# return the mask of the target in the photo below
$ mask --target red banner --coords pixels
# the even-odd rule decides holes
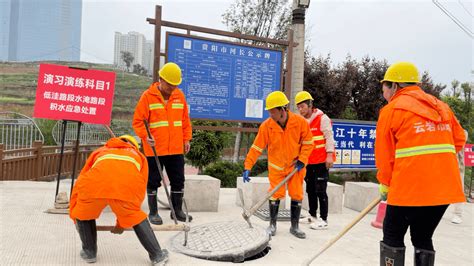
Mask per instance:
[[[115,79],[115,73],[106,71],[77,69],[64,66],[48,64],[40,64],[37,87],[36,98],[34,109],[34,117],[39,118],[44,118],[56,120],[69,120],[80,121],[88,123],[110,125],[113,102]]]
[[[464,157],[465,162],[465,166],[474,166],[474,144],[466,144],[464,148],[465,158]]]

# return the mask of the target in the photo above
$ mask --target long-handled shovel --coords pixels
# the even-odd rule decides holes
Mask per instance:
[[[270,191],[258,202],[249,210],[245,210],[244,204],[243,207],[244,211],[243,211],[242,215],[245,220],[249,225],[250,229],[252,226],[249,219],[269,198],[282,186],[298,171],[295,166],[295,169],[290,173],[276,186]]]
[[[178,225],[177,218],[175,211],[170,198],[170,194],[168,190],[167,185],[164,180],[164,176],[163,173],[156,150],[154,146],[152,146],[152,148],[154,155],[155,161],[157,165],[159,172],[160,175],[162,179],[164,188],[168,199],[168,203],[172,213],[172,215],[174,219],[175,225]],[[143,121],[147,132],[148,138],[152,139],[151,133],[149,127],[148,121],[145,119]],[[183,200],[186,212],[186,220],[185,225],[188,229],[189,227],[188,225],[189,219],[188,211],[185,199],[183,197]],[[188,235],[189,230],[184,230],[185,236],[184,244],[182,245],[186,246],[187,245]]]
[[[162,225],[158,225],[150,224],[151,228],[155,231],[182,231],[187,232],[191,229],[188,225],[184,224],[174,224]],[[98,225],[97,228],[98,231],[112,231],[115,227],[116,226]],[[132,228],[125,228],[122,230],[127,231],[131,231],[134,229]]]
[[[359,215],[349,224],[337,235],[326,243],[320,250],[317,254],[312,257],[304,262],[303,265],[309,265],[319,256],[330,247],[338,240],[344,235],[355,225],[366,215],[382,200],[379,198],[377,198],[371,202],[365,209],[361,211]]]
[[[161,179],[163,181],[163,185],[165,190],[168,201],[169,206],[171,210],[174,220],[175,224],[178,224],[176,214],[170,198],[170,194],[168,190],[167,185],[164,180],[164,177],[160,162],[157,154],[156,149],[154,146],[151,146],[154,156],[156,164],[158,168]],[[145,118],[143,121],[146,129],[148,138],[151,139],[152,139],[151,133],[149,127],[148,121]]]

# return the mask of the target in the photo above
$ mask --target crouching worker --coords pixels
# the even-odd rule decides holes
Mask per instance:
[[[145,196],[148,174],[147,158],[139,152],[136,140],[132,136],[124,135],[118,138],[112,138],[102,147],[93,152],[89,157],[74,186],[70,203],[70,216],[75,223],[82,242],[82,248],[80,255],[87,263],[96,263],[97,247],[97,237],[96,220],[108,204],[116,215],[117,221],[113,233],[121,234],[124,228],[133,228],[139,240],[149,254],[152,264],[162,263],[168,260],[168,251],[161,248],[148,221],[147,216],[140,208]]]

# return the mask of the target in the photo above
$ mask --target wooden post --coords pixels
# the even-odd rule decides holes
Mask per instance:
[[[4,181],[3,166],[3,154],[4,144],[0,144],[0,180]]]
[[[155,8],[155,17],[154,38],[154,54],[153,75],[153,81],[156,82],[159,80],[158,73],[158,71],[160,68],[161,44],[161,23],[162,11],[161,6],[157,5]]]
[[[42,176],[43,156],[43,145],[41,141],[35,141],[33,144],[33,146],[36,150],[36,160],[35,162],[36,168],[33,175],[32,179],[37,180],[39,180]]]

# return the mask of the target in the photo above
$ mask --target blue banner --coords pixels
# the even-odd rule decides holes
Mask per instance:
[[[185,94],[190,110],[190,118],[217,120],[255,122],[261,122],[268,118],[268,114],[264,109],[264,100],[270,92],[280,90],[281,84],[282,51],[258,48],[202,38],[170,33],[167,37],[167,60],[178,64],[182,68],[183,82],[179,87]]]
[[[376,129],[376,124],[367,124],[357,123],[357,121],[351,122],[340,122],[338,121],[333,123],[333,127],[336,153],[336,160],[333,168],[354,168],[375,169],[375,161],[374,148]]]

